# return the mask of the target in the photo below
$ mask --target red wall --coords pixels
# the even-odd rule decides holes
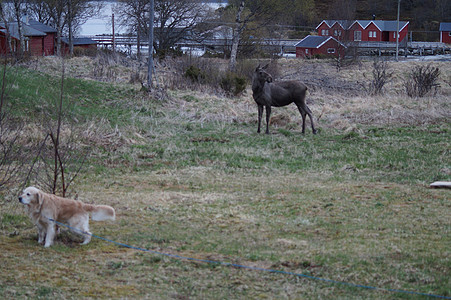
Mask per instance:
[[[361,33],[361,41],[383,41],[396,42],[396,34],[393,32],[381,32],[379,28],[374,24],[370,23],[365,29],[361,27],[359,23],[355,22],[352,26],[348,31],[344,30],[337,22],[330,28],[324,21],[318,28],[318,35],[323,37],[322,30],[328,30],[328,36],[332,36],[338,40],[344,40],[355,41],[354,32],[359,30]],[[408,32],[408,25],[401,30],[400,35],[399,41],[401,41],[407,36]],[[341,31],[341,36],[335,35],[335,31]],[[377,32],[375,38],[373,33],[371,37],[369,36],[370,32]]]
[[[450,32],[448,31],[442,31],[441,34],[441,42],[449,44],[451,44],[451,39]]]
[[[300,58],[311,57],[317,55],[322,55],[334,57],[338,57],[339,54],[344,55],[344,50],[343,46],[339,47],[338,43],[332,39],[328,41],[319,48],[307,48],[296,47],[296,57]],[[335,49],[335,53],[328,53],[328,48],[333,48]],[[308,55],[304,50],[308,49]]]
[[[44,37],[30,37],[28,44],[29,50],[30,55],[41,56],[43,55],[43,43]]]
[[[55,40],[56,38],[55,33],[48,33],[46,37],[45,35],[44,42],[44,55],[54,55],[55,53]]]
[[[6,54],[8,52],[7,41],[6,37],[2,34],[0,34],[0,54]]]
[[[324,22],[318,27],[318,35],[321,36],[325,36],[322,33],[323,30],[328,30],[328,36],[332,35],[331,34],[331,30],[328,25]]]
[[[399,35],[399,41],[401,41],[407,36],[408,32],[408,26],[407,24],[401,31]],[[396,42],[396,36],[395,32],[389,32],[389,41],[392,42]]]

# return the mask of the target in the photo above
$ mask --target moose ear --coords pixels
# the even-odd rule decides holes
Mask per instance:
[[[273,79],[270,75],[269,78],[268,76],[266,80],[269,84],[270,83],[274,80]]]
[[[256,68],[255,71],[256,71],[261,68],[261,67],[260,63]]]
[[[262,68],[262,69],[266,69],[269,65],[269,63],[263,67]]]

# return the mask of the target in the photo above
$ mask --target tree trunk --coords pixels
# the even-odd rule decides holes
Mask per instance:
[[[235,27],[233,32],[232,45],[230,58],[229,65],[229,70],[233,72],[236,70],[236,65],[238,48],[241,34],[244,29],[244,25],[241,20],[241,15],[244,9],[245,4],[243,0],[242,2],[241,0],[236,17]]]
[[[57,43],[56,48],[57,52],[57,56],[61,57],[62,55],[62,43],[61,39],[62,35],[62,28],[61,21],[59,18],[57,21]]]
[[[25,51],[25,40],[23,32],[22,20],[21,7],[20,9],[21,3],[21,1],[14,1],[14,6],[16,19],[18,24],[18,31],[20,43],[19,54],[19,58],[22,58]]]
[[[69,35],[68,39],[69,45],[69,55],[72,56],[74,51],[73,31],[72,25],[73,21],[72,10],[72,2],[73,1],[69,0],[68,5],[68,30]]]

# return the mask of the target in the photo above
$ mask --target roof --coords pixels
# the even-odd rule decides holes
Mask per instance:
[[[49,26],[34,20],[29,20],[28,25],[32,27],[37,30],[41,31],[45,33],[55,33],[58,31],[54,28]]]
[[[24,24],[22,24],[23,31],[23,35],[26,37],[39,36],[46,36],[46,33],[36,29],[28,25]],[[9,30],[10,36],[16,39],[20,39],[18,28],[18,23],[16,22],[9,22],[7,23]],[[5,29],[1,29],[0,31],[6,33],[6,28],[5,23],[1,22],[3,23],[0,23],[0,27],[5,28]]]
[[[344,29],[348,29],[352,27],[356,22],[364,29],[368,27],[371,23],[375,25],[381,31],[397,31],[397,21],[385,20],[357,20],[353,21],[345,20],[324,20],[315,28],[317,29],[324,23],[330,28],[334,26],[336,22]],[[399,32],[401,30],[410,23],[407,21],[399,21]]]
[[[443,31],[451,31],[451,23],[440,23],[440,29],[438,30]]]
[[[320,47],[331,39],[339,43],[335,38],[328,36],[315,36],[309,35],[303,39],[295,45],[296,47],[307,48],[320,48]],[[344,45],[340,43],[340,44],[344,46]]]
[[[355,21],[345,20],[324,20],[315,28],[317,29],[324,23],[330,28],[334,26],[335,24],[336,23],[344,29],[349,28],[354,22]]]
[[[73,38],[73,42],[74,46],[87,45],[97,44],[98,43],[90,38]],[[69,41],[67,37],[62,37],[61,41],[66,44],[69,44]]]

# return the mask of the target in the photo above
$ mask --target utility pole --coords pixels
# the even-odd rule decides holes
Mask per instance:
[[[153,60],[153,50],[154,30],[154,0],[150,0],[150,8],[149,25],[149,29],[148,56],[148,73],[147,86],[149,91],[151,90],[152,82]]]
[[[114,12],[112,15],[112,49],[114,55],[115,52],[115,23]]]
[[[397,20],[397,24],[396,41],[396,61],[399,61],[398,55],[399,49],[399,28],[400,10],[400,4],[401,0],[398,0]]]

